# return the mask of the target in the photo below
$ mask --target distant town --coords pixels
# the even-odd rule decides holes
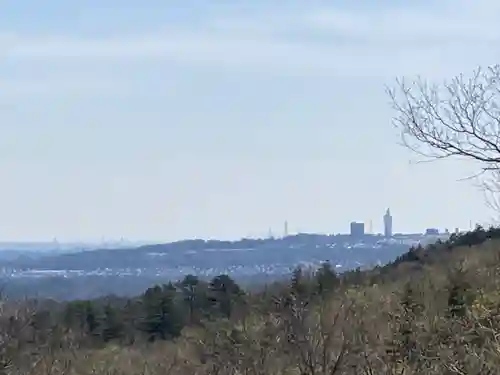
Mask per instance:
[[[393,219],[389,207],[382,217],[384,229],[383,233],[373,233],[372,228],[372,224],[370,221],[369,228],[364,222],[354,221],[350,223],[350,232],[328,235],[335,237],[344,242],[350,242],[354,246],[360,246],[364,243],[383,242],[399,242],[403,241],[411,245],[422,242],[434,241],[438,239],[445,239],[452,233],[447,229],[441,231],[437,228],[427,228],[420,233],[405,233],[393,232]],[[104,238],[99,242],[60,242],[55,238],[51,241],[27,242],[4,242],[0,241],[0,259],[2,259],[1,252],[10,252],[16,254],[25,252],[48,253],[68,253],[93,250],[114,249],[127,249],[158,244],[158,241],[130,241],[122,237],[117,240],[105,240]],[[291,234],[289,231],[289,223],[285,220],[282,234],[276,236],[270,228],[267,237],[262,239],[272,240],[307,234],[305,233],[299,233]],[[453,232],[458,234],[460,232],[459,228],[455,228]],[[242,238],[243,241],[249,238]]]
[[[181,279],[189,273],[204,278],[209,278],[222,274],[228,274],[242,283],[253,284],[288,277],[291,271],[298,266],[315,269],[327,260],[339,273],[350,269],[371,267],[389,262],[407,251],[412,246],[423,245],[440,240],[445,240],[451,235],[447,229],[442,232],[435,228],[427,228],[421,233],[393,233],[393,219],[389,208],[383,216],[384,233],[373,234],[366,231],[365,222],[351,222],[350,232],[345,234],[313,234],[307,233],[289,234],[288,223],[284,222],[283,233],[275,237],[271,232],[267,238],[245,238],[235,241],[193,239],[161,244],[143,242],[135,243],[124,240],[103,242],[99,244],[75,243],[71,244],[54,241],[46,243],[0,243],[0,280],[6,280],[11,294],[16,296],[36,294],[58,299],[68,298],[68,288],[72,287],[72,299],[76,290],[86,291],[79,297],[88,298],[105,294],[132,295],[155,283]]]
[[[433,239],[441,237],[445,238],[450,235],[450,231],[446,228],[442,234],[438,228],[426,228],[423,233],[406,234],[398,233],[393,233],[393,220],[392,216],[390,212],[390,208],[388,208],[385,213],[383,217],[384,231],[383,235],[381,234],[377,234],[374,236],[382,236],[387,239],[391,239],[395,237],[400,238],[411,238],[413,239],[425,237],[430,237]],[[350,227],[350,236],[354,238],[363,238],[363,237],[372,235],[370,227],[370,233],[365,232],[365,223],[361,222],[351,222]],[[455,228],[454,232],[458,234],[460,232],[459,228]]]
[[[359,247],[367,244],[380,243],[405,243],[411,246],[420,243],[426,243],[430,241],[435,241],[439,239],[445,239],[449,237],[451,233],[448,229],[441,231],[437,228],[426,228],[422,233],[393,233],[393,219],[389,207],[382,218],[384,229],[383,233],[373,233],[371,226],[371,221],[368,231],[364,222],[354,221],[350,223],[350,232],[347,234],[340,233],[333,236],[351,243],[355,247]],[[289,237],[288,222],[284,222],[283,238]],[[276,238],[270,229],[268,238]],[[460,232],[459,228],[455,228],[454,233],[459,234]]]

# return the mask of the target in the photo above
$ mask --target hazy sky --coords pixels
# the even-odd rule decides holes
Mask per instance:
[[[497,25],[500,2],[492,0],[406,1],[169,1],[159,0],[15,1],[3,0],[0,7],[0,239],[19,240],[88,240],[114,238],[173,240],[187,237],[226,238],[265,234],[270,226],[279,234],[287,218],[290,231],[347,232],[350,220],[373,220],[374,231],[382,231],[382,214],[390,206],[396,231],[423,231],[427,226],[468,228],[469,220],[484,221],[491,216],[478,189],[469,182],[456,182],[472,171],[460,161],[409,165],[416,157],[397,144],[399,138],[391,124],[392,110],[383,88],[397,77],[419,75],[439,82],[458,73],[500,62],[500,36]]]

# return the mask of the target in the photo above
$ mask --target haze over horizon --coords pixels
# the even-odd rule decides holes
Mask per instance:
[[[278,233],[286,219],[292,232],[349,232],[349,221],[373,221],[374,232],[382,231],[382,216],[388,206],[392,210],[395,232],[422,232],[427,227],[469,229],[469,222],[488,222],[491,217],[482,193],[471,181],[457,182],[475,171],[474,165],[461,161],[409,164],[416,157],[398,144],[399,138],[391,123],[393,113],[384,89],[398,78],[419,76],[439,83],[463,72],[467,76],[477,67],[500,63],[500,35],[493,30],[500,4],[492,0],[395,2],[341,1],[292,2],[278,6],[259,0],[242,3],[223,1],[198,3],[124,0],[68,2],[28,0],[24,2],[4,1],[0,7],[0,240],[98,240],[102,237],[111,238],[174,240],[185,238],[234,238],[265,233],[270,226]]]

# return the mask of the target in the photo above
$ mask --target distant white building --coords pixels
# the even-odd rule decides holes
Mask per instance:
[[[385,237],[389,238],[392,237],[393,232],[392,225],[393,227],[392,217],[390,213],[390,209],[388,208],[384,216],[383,215],[384,227],[384,233]]]

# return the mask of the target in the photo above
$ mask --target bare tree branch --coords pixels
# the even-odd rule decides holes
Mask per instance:
[[[392,101],[393,108],[397,112],[392,122],[399,131],[404,145],[419,155],[433,160],[451,157],[462,157],[480,162],[482,170],[499,170],[500,160],[500,110],[499,106],[500,96],[500,64],[484,70],[478,68],[468,80],[462,75],[453,78],[451,82],[445,82],[442,86],[430,85],[419,78],[410,84],[403,79],[398,79],[396,88],[386,90]]]
[[[484,69],[478,68],[467,80],[462,74],[440,86],[431,85],[419,78],[410,84],[403,79],[396,80],[396,88],[386,88],[396,114],[392,124],[399,130],[403,145],[427,161],[433,161],[453,157],[476,161],[479,165],[480,172],[467,179],[481,179],[479,184],[485,193],[487,205],[496,212],[500,212],[500,144],[500,65],[495,65]]]

